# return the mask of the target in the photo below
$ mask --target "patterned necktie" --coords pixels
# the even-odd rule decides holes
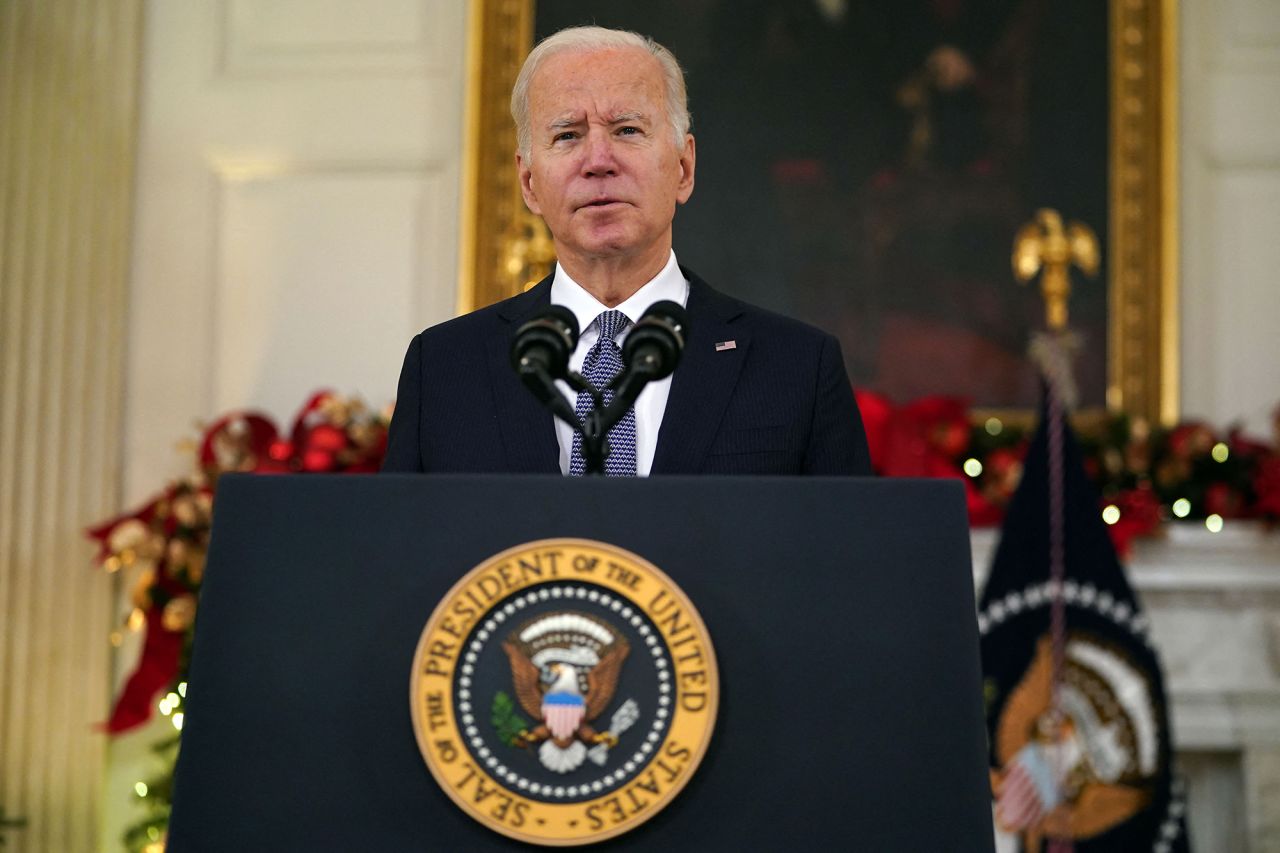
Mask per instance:
[[[619,310],[608,310],[599,314],[595,321],[600,331],[599,339],[588,351],[583,364],[582,373],[586,380],[598,388],[604,388],[623,368],[622,354],[616,342],[617,335],[630,325],[630,319]],[[635,476],[637,472],[635,435],[636,425],[635,412],[633,407],[608,432],[610,451],[605,463],[605,476]],[[582,435],[575,432],[568,474],[581,477],[585,472],[585,460],[582,449]],[[585,391],[579,393],[575,409],[580,422],[584,422],[593,405],[591,395]],[[606,405],[613,400],[613,390],[605,390],[602,396]]]

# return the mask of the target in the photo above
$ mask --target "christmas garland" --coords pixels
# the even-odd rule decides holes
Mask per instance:
[[[147,721],[157,706],[180,733],[184,714],[187,668],[218,480],[223,473],[369,473],[379,469],[385,450],[391,410],[371,411],[362,401],[325,392],[316,393],[302,408],[286,436],[261,412],[237,412],[223,416],[205,430],[197,446],[195,473],[174,482],[142,506],[87,531],[98,544],[97,561],[108,573],[131,567],[139,571],[126,628],[145,631],[142,654],[103,728],[112,734],[127,731]],[[1196,519],[1218,530],[1227,518],[1280,519],[1280,409],[1276,409],[1276,443],[1269,444],[1245,437],[1238,428],[1221,435],[1197,421],[1164,430],[1121,415],[1106,415],[1078,428],[1087,466],[1102,495],[1101,511],[1122,553],[1134,537],[1152,533],[1167,519]],[[1030,436],[1027,426],[1007,424],[995,417],[975,420],[965,399],[932,396],[899,407],[882,395],[860,390],[857,395],[876,472],[882,476],[958,478],[964,480],[970,520],[976,526],[998,524],[1016,487]],[[135,791],[147,804],[147,816],[125,833],[130,851],[162,850],[168,818],[172,775],[180,734],[154,746],[163,768],[151,781],[136,783]]]
[[[131,594],[133,608],[125,624],[129,630],[145,630],[142,652],[103,729],[111,734],[127,731],[147,722],[156,706],[180,733],[184,718],[187,670],[218,480],[226,472],[250,472],[266,474],[319,473],[369,473],[378,471],[385,452],[390,410],[374,413],[362,402],[325,391],[316,394],[300,409],[287,436],[263,413],[237,412],[224,416],[205,429],[196,450],[197,471],[172,483],[143,506],[90,529],[87,534],[98,543],[97,560],[108,573],[131,567],[140,572]],[[177,734],[153,746],[161,767],[153,778],[135,783],[135,791],[146,805],[146,816],[127,830],[123,841],[129,851],[162,851],[171,801],[171,781],[181,735]],[[117,632],[112,639],[118,645],[123,637]]]
[[[1248,437],[1237,426],[1221,434],[1199,421],[1188,422],[1164,429],[1124,415],[1108,413],[1079,420],[1076,429],[1085,457],[1086,469],[1101,494],[1100,511],[1121,554],[1127,553],[1133,538],[1154,533],[1164,521],[1199,520],[1216,533],[1229,518],[1261,519],[1271,523],[1280,518],[1280,410],[1273,414],[1274,439],[1270,444]],[[996,416],[975,419],[965,399],[932,396],[899,407],[882,395],[858,390],[857,395],[876,472],[882,476],[951,477],[964,480],[971,525],[999,525],[1019,480],[1032,426],[1006,423]]]

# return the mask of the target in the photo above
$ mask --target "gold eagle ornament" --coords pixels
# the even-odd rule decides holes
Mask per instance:
[[[1013,273],[1019,282],[1025,283],[1042,270],[1041,287],[1046,306],[1046,323],[1051,332],[1066,329],[1070,291],[1069,267],[1074,264],[1091,278],[1097,275],[1100,263],[1099,243],[1094,232],[1088,225],[1074,221],[1065,225],[1059,212],[1048,207],[1038,210],[1034,219],[1021,227],[1015,237],[1012,258]]]

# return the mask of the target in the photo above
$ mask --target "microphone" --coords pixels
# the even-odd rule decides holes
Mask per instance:
[[[595,388],[580,375],[568,370],[568,361],[578,342],[579,329],[575,314],[562,306],[550,306],[519,327],[513,339],[510,356],[512,365],[526,387],[560,419],[582,434],[587,473],[603,473],[607,447],[605,440],[608,431],[632,406],[646,384],[669,377],[678,366],[689,324],[684,308],[676,302],[663,300],[650,306],[631,329],[622,345],[624,368],[610,384],[615,394],[607,405],[603,403],[602,389]],[[590,392],[596,404],[584,422],[580,422],[573,407],[556,386],[556,379],[565,379],[575,390]]]
[[[627,336],[622,345],[623,360],[629,373],[641,374],[646,382],[664,379],[674,371],[681,357],[688,326],[687,315],[684,308],[674,301],[662,300],[651,305],[644,313]]]
[[[573,312],[562,306],[552,305],[519,327],[514,336],[511,349],[511,362],[520,379],[541,403],[546,406],[558,417],[576,427],[577,419],[573,408],[568,403],[554,382],[567,376],[569,358],[577,344],[579,333],[578,322]]]
[[[530,376],[540,371],[554,379],[564,378],[567,372],[569,358],[577,344],[579,333],[578,322],[573,312],[563,306],[552,305],[519,327],[514,336],[511,351],[512,366],[527,384]]]
[[[635,402],[646,384],[671,376],[680,359],[688,329],[687,315],[683,307],[674,301],[664,300],[655,303],[647,309],[628,334],[622,345],[624,369],[615,380],[615,396],[604,412],[604,421],[610,426],[617,422]]]

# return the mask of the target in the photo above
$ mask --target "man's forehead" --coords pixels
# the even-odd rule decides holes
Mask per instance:
[[[588,122],[597,119],[609,124],[627,123],[631,122],[648,123],[654,119],[648,110],[620,106],[615,108],[607,107],[589,111],[583,108],[571,108],[548,116],[547,127],[564,127]]]
[[[653,55],[638,48],[611,48],[598,50],[565,51],[547,58],[530,81],[530,101],[554,108],[553,101],[586,97],[605,100],[593,105],[598,111],[615,114],[631,111],[643,111],[648,100],[665,97],[661,66]]]

